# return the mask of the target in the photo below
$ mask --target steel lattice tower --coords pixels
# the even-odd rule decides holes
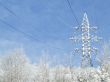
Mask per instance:
[[[81,67],[86,67],[90,66],[88,67],[93,66],[92,64],[92,60],[91,55],[92,57],[92,52],[96,52],[95,53],[97,52],[97,48],[93,47],[92,47],[91,43],[92,39],[94,41],[99,41],[100,38],[96,36],[91,35],[90,32],[92,29],[93,31],[97,29],[97,27],[91,27],[90,29],[88,18],[86,13],[85,12],[82,23],[80,27],[75,27],[76,30],[80,30],[82,34],[80,36],[76,36],[69,38],[76,42],[81,41],[82,45],[82,48],[75,48],[75,52],[79,52],[80,51],[82,55],[81,58],[82,56],[81,63]]]

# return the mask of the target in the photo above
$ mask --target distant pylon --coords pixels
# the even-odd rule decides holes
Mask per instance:
[[[92,57],[91,59],[92,53],[92,52],[96,53],[97,52],[97,48],[93,47],[92,46],[91,44],[92,40],[95,41],[99,41],[99,39],[102,39],[96,36],[91,35],[90,32],[91,31],[93,30],[94,31],[98,28],[96,27],[90,27],[89,25],[89,21],[86,13],[84,13],[83,21],[82,22],[81,26],[77,27],[75,27],[76,30],[80,30],[82,34],[79,36],[73,36],[69,39],[71,39],[76,42],[77,42],[81,41],[82,45],[81,44],[82,48],[75,48],[75,53],[80,52],[81,52],[82,57],[81,55],[82,59],[81,60],[81,67],[89,67],[93,66],[92,61]]]

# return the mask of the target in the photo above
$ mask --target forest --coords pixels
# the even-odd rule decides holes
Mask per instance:
[[[103,49],[101,53],[98,57],[97,60],[99,63],[97,67],[88,67],[84,68],[72,66],[66,66],[62,65],[50,66],[49,65],[48,61],[46,61],[42,58],[43,57],[39,58],[39,62],[33,64],[28,58],[24,52],[17,49],[9,54],[5,55],[0,58],[0,82],[110,82],[110,44],[109,46],[108,44],[103,46]]]

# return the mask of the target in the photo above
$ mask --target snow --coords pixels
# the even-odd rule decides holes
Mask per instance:
[[[104,47],[101,58],[99,58],[100,62],[100,65],[97,67],[87,67],[83,68],[79,67],[74,67],[60,65],[51,67],[50,65],[49,67],[48,61],[47,61],[44,59],[43,58],[39,59],[40,63],[32,64],[26,56],[22,51],[16,51],[8,55],[2,57],[0,61],[0,82],[110,82],[110,61],[109,56],[110,58],[110,52],[109,50],[110,48],[108,44],[105,46]]]

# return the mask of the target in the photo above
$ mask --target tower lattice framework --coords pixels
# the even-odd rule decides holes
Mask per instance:
[[[88,18],[86,13],[85,12],[82,23],[80,27],[75,27],[76,30],[80,30],[82,34],[79,36],[73,36],[69,39],[71,39],[76,42],[77,42],[81,41],[82,45],[81,44],[81,48],[75,48],[75,54],[77,52],[81,52],[81,56],[82,54],[81,59],[81,67],[86,67],[90,66],[88,67],[93,66],[92,61],[92,56],[91,58],[92,54],[92,53],[96,53],[97,52],[97,48],[93,47],[92,48],[91,42],[93,41],[97,41],[95,42],[100,41],[98,40],[102,38],[100,38],[95,35],[91,35],[90,32],[91,31],[96,31],[97,29],[97,27],[90,27],[89,24]]]

